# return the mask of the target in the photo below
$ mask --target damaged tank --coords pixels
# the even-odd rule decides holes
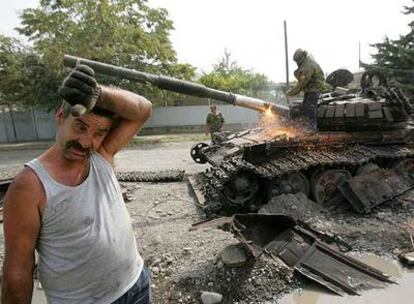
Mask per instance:
[[[378,170],[397,170],[397,173],[384,171],[383,176],[397,175],[408,184],[404,190],[413,186],[414,166],[413,128],[411,122],[412,104],[399,88],[388,86],[381,74],[366,72],[361,79],[361,89],[352,91],[338,88],[327,94],[323,94],[318,103],[318,132],[309,133],[294,119],[300,116],[300,104],[291,105],[288,119],[273,121],[265,116],[263,126],[259,128],[247,130],[226,136],[221,136],[221,143],[213,145],[197,144],[192,148],[191,155],[197,163],[210,163],[212,167],[200,175],[194,183],[195,187],[201,188],[207,200],[204,204],[208,215],[221,214],[232,214],[236,212],[256,212],[273,197],[282,194],[294,194],[302,192],[316,202],[326,206],[338,202],[345,195],[353,205],[349,188],[337,188],[354,177]],[[372,199],[372,204],[361,205],[368,211],[379,201],[385,201],[385,195],[383,200],[379,198]],[[387,199],[397,194],[390,190],[387,194]],[[364,181],[361,177],[361,184],[370,184]]]
[[[318,105],[318,132],[312,133],[307,132],[300,123],[301,111],[300,102],[294,102],[287,106],[276,104],[258,99],[213,89],[194,83],[163,76],[154,75],[98,62],[65,55],[64,65],[72,67],[79,63],[89,65],[95,72],[124,78],[134,81],[150,84],[159,88],[189,95],[205,97],[258,111],[263,113],[259,127],[238,132],[228,135],[219,133],[220,143],[196,143],[191,150],[191,156],[196,163],[208,163],[212,166],[192,180],[192,185],[204,198],[203,207],[208,216],[216,214],[230,214],[246,212],[256,212],[274,196],[282,194],[293,194],[301,192],[321,204],[329,204],[337,198],[339,191],[338,186],[355,176],[371,172],[381,168],[385,170],[396,170],[409,179],[409,188],[413,184],[414,166],[413,127],[411,123],[412,104],[399,88],[390,86],[382,75],[376,72],[368,72],[363,75],[361,81],[361,88],[352,90],[342,88],[354,77],[346,70],[339,70],[326,78],[333,88],[331,92],[322,95]]]

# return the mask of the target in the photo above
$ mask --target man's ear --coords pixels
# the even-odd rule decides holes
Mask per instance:
[[[63,107],[58,107],[60,108],[56,111],[55,118],[57,125],[61,125],[65,119],[64,115],[64,111]]]

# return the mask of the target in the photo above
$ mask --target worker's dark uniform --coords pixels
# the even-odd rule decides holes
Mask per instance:
[[[310,128],[316,130],[317,128],[317,105],[320,93],[321,93],[324,87],[324,83],[325,78],[322,70],[318,63],[317,63],[311,56],[307,55],[302,61],[298,63],[298,69],[293,73],[298,80],[298,84],[291,90],[291,94],[295,95],[302,91],[304,92],[304,96],[302,104],[303,108],[303,115],[307,121]]]

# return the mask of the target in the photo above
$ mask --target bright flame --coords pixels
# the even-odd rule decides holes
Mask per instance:
[[[274,116],[274,114],[271,109],[272,108],[268,108],[265,112],[265,115],[270,116]]]
[[[266,111],[265,110],[261,116],[260,123],[259,123],[261,127],[266,128],[270,127],[274,125],[275,125],[278,120],[276,115],[272,112],[271,108],[268,108]]]

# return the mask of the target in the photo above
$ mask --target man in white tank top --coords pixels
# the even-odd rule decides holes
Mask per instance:
[[[66,101],[56,113],[57,132],[55,144],[39,157],[26,164],[25,168],[15,178],[6,195],[4,209],[5,258],[3,268],[1,303],[31,303],[36,249],[39,253],[38,274],[49,303],[143,303],[150,303],[149,277],[143,266],[143,261],[138,251],[131,224],[113,168],[114,155],[136,134],[150,116],[152,107],[151,103],[141,96],[124,90],[99,86],[95,79],[93,70],[81,64],[72,71],[59,88],[59,93]],[[89,110],[80,116],[72,116],[71,111],[81,104]]]

